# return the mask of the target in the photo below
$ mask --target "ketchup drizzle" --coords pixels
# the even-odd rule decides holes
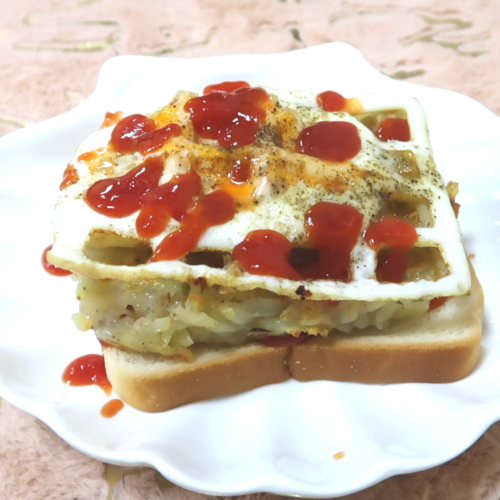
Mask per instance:
[[[280,278],[295,280],[301,280],[301,275],[289,264],[289,258],[292,247],[292,243],[282,234],[273,230],[255,230],[248,233],[246,237],[242,242],[235,246],[232,253],[233,259],[238,260],[245,270],[251,274],[265,276],[272,276]]]
[[[160,148],[172,137],[179,136],[182,130],[178,124],[169,124],[162,128],[157,130],[154,120],[146,116],[139,114],[134,114],[126,117],[119,121],[113,130],[111,137],[111,146],[118,152],[124,154],[139,152],[144,155]]]
[[[311,207],[306,214],[305,221],[306,238],[318,251],[318,261],[304,265],[299,271],[304,278],[313,279],[326,279],[347,282],[350,276],[350,255],[356,243],[362,226],[363,216],[357,209],[348,205],[325,202],[319,202]]]
[[[193,197],[200,195],[201,185],[201,180],[198,174],[194,170],[185,174],[181,174],[176,176],[168,182],[152,190],[145,193],[140,200],[142,207],[136,222],[136,228],[140,237],[145,238],[152,238],[160,234],[164,231],[172,217],[178,221],[182,221],[193,202]]]
[[[124,404],[121,400],[117,399],[113,399],[109,401],[102,407],[102,408],[100,412],[103,417],[106,418],[111,418],[113,417],[120,411],[124,408]]]
[[[383,282],[400,283],[403,281],[406,270],[406,261],[408,249],[400,248],[394,248],[386,255],[382,256],[378,253],[376,272],[377,281]]]
[[[213,226],[224,224],[232,219],[235,213],[235,203],[232,197],[224,191],[217,190],[200,198],[196,203],[191,211],[182,218],[179,229],[168,234],[159,245],[150,260],[150,262],[179,259],[195,248],[199,240],[206,230]]]
[[[90,354],[77,358],[68,365],[63,374],[63,382],[71,386],[82,386],[95,385],[103,389],[106,394],[111,394],[111,385],[106,374],[103,355]]]
[[[111,143],[113,147],[117,152],[125,154],[137,151],[138,143],[138,139],[150,132],[156,131],[155,121],[150,118],[140,114],[134,114],[126,117],[119,121],[112,132],[111,139]]]
[[[377,128],[374,133],[381,141],[386,142],[390,140],[396,140],[406,142],[410,140],[411,138],[410,130],[408,122],[406,119],[398,118],[387,118],[382,120]]]
[[[349,122],[339,121],[323,121],[306,128],[300,132],[296,142],[296,148],[297,152],[318,158],[326,161],[335,162],[342,162],[351,159],[357,155],[361,148],[361,141],[358,130],[355,125]]]
[[[340,94],[336,92],[332,91],[326,91],[317,95],[316,100],[319,107],[326,111],[330,112],[334,112],[341,111],[344,107],[346,103],[346,99]]]
[[[203,91],[204,95],[214,92],[232,92],[240,88],[251,87],[249,83],[245,81],[227,81],[218,84],[214,84],[206,86]]]
[[[404,277],[406,270],[406,259],[408,250],[418,241],[418,234],[414,226],[410,223],[402,219],[395,217],[389,217],[372,224],[367,228],[364,238],[369,247],[378,252],[378,261],[376,271],[376,276],[379,281],[384,282],[401,283]],[[391,250],[384,258],[380,258],[379,251],[387,248]]]
[[[132,214],[141,208],[141,198],[145,193],[158,186],[159,181],[163,172],[163,160],[159,157],[151,157],[146,159],[143,163],[126,174],[119,177],[102,179],[93,184],[87,191],[85,199],[87,203],[94,211],[112,218],[121,218]]]
[[[42,260],[41,258],[42,265],[45,271],[54,276],[63,277],[71,275],[72,273],[71,271],[67,271],[49,263],[46,257],[47,253],[51,250],[53,245],[51,245],[44,249],[42,256]]]
[[[178,124],[169,124],[164,127],[151,132],[144,135],[138,139],[138,144],[137,149],[143,156],[162,147],[171,137],[175,137],[180,135],[182,130]]]
[[[251,274],[271,276],[293,280],[310,279],[328,279],[348,282],[350,266],[350,254],[355,245],[361,229],[363,218],[360,212],[352,206],[325,202],[321,202],[312,206],[306,214],[305,226],[307,242],[318,250],[318,261],[298,265],[295,269],[290,263],[290,254],[293,246],[285,236],[273,230],[258,230],[250,232],[245,239],[233,249],[233,258],[239,261],[243,268]]]
[[[268,101],[269,96],[263,88],[243,87],[230,92],[221,90],[190,99],[184,106],[184,110],[190,113],[192,122],[195,130],[201,138],[217,140],[220,146],[242,146],[252,144],[255,140],[259,124],[265,120],[266,114],[263,104]]]
[[[435,298],[430,300],[429,307],[429,311],[434,310],[442,306],[447,301],[449,297],[437,297]]]

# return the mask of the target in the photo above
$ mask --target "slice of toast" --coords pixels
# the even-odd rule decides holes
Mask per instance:
[[[313,337],[303,343],[285,347],[268,347],[256,342],[236,348],[205,344],[192,347],[193,361],[171,360],[160,355],[132,353],[112,347],[104,347],[104,354],[107,373],[114,390],[125,402],[142,411],[159,412],[189,403],[216,397],[225,396],[293,378],[300,381],[325,380],[376,383],[428,382],[441,383],[460,380],[472,371],[479,357],[484,298],[481,287],[473,272],[473,287],[471,293],[465,296],[449,298],[443,305],[419,318],[397,322],[382,332],[373,327],[348,333],[332,333],[326,337]]]

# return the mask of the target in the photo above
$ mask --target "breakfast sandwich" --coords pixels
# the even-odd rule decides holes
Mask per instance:
[[[194,401],[235,393],[292,378],[302,381],[333,380],[376,383],[456,381],[470,373],[479,358],[483,294],[465,253],[458,223],[457,185],[445,186],[434,162],[424,112],[416,99],[398,94],[381,93],[346,99],[334,92],[292,92],[252,86],[245,82],[227,82],[206,87],[202,95],[180,90],[168,105],[148,115],[108,113],[101,129],[85,139],[66,168],[53,220],[54,244],[47,257],[51,264],[74,273],[81,310],[72,317],[80,331],[93,330],[103,346],[107,374],[116,393],[126,402],[144,411],[161,411]]]

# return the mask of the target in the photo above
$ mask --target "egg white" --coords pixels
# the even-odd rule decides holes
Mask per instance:
[[[138,213],[119,219],[110,218],[93,211],[84,200],[84,192],[97,180],[106,176],[101,173],[91,173],[85,163],[79,162],[78,158],[82,153],[107,147],[113,128],[102,129],[89,136],[77,150],[72,161],[81,179],[62,191],[56,206],[53,224],[55,243],[47,258],[56,265],[91,277],[137,281],[142,279],[171,278],[183,281],[204,277],[209,285],[223,285],[242,290],[261,288],[283,295],[297,298],[296,291],[301,284],[311,293],[310,299],[359,300],[363,301],[417,299],[427,297],[462,295],[469,291],[471,284],[469,269],[460,231],[443,183],[434,164],[425,115],[419,103],[411,97],[382,93],[363,96],[358,98],[365,112],[402,109],[407,113],[412,137],[410,142],[389,141],[385,143],[378,140],[371,131],[350,114],[325,112],[314,104],[316,95],[308,92],[289,92],[267,89],[279,99],[281,106],[293,109],[300,117],[305,127],[322,120],[346,120],[357,127],[363,148],[351,161],[358,169],[372,171],[377,177],[380,189],[403,185],[408,192],[425,193],[434,222],[433,227],[416,228],[419,236],[417,246],[437,246],[449,271],[448,275],[436,281],[422,280],[398,284],[378,282],[375,278],[376,255],[363,241],[361,233],[353,253],[352,280],[348,283],[324,280],[301,282],[251,274],[234,275],[223,269],[216,269],[205,266],[191,266],[179,261],[155,262],[133,267],[108,265],[92,261],[84,255],[84,246],[94,230],[109,231],[127,238],[139,239],[134,225]],[[364,217],[363,231],[378,208],[378,195],[362,195],[367,192],[360,179],[353,188],[340,193],[309,185],[300,180],[277,193],[271,190],[272,181],[264,175],[257,190],[258,203],[253,210],[240,211],[227,223],[207,230],[198,243],[197,250],[214,249],[230,252],[251,231],[257,229],[274,229],[293,241],[304,233],[304,214],[307,208],[320,201],[350,204],[360,210]],[[387,151],[411,150],[416,158],[422,177],[415,183],[407,182],[396,174]],[[306,171],[328,176],[329,165],[316,159],[281,149],[277,155],[292,165],[296,162],[306,162]],[[167,159],[161,183],[167,182],[172,176],[187,170],[186,154]],[[120,175],[143,162],[143,157],[137,153],[121,157],[115,171]],[[166,235],[178,227],[178,222],[172,221],[163,233],[150,241],[153,251]],[[255,163],[265,170],[275,156],[263,154]]]

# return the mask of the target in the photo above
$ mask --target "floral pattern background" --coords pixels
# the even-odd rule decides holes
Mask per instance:
[[[124,0],[17,0],[0,2],[0,136],[65,111],[77,105],[93,91],[100,67],[106,59],[119,54],[137,54],[160,57],[202,57],[225,54],[282,52],[333,41],[343,41],[356,46],[377,69],[394,78],[458,91],[476,99],[500,115],[500,2],[496,0],[414,0],[386,2],[373,0],[346,1],[326,0],[185,0],[178,2],[159,0],[132,2]],[[125,468],[102,464],[70,448],[42,423],[3,401],[0,408],[0,499],[134,500],[179,499],[193,500],[204,497],[176,487],[154,470],[141,468]],[[366,490],[343,498],[350,500],[392,499],[425,500],[498,499],[500,495],[500,424],[496,424],[470,449],[449,463],[427,471],[391,478]],[[278,497],[263,494],[247,496],[246,500],[271,500]]]

